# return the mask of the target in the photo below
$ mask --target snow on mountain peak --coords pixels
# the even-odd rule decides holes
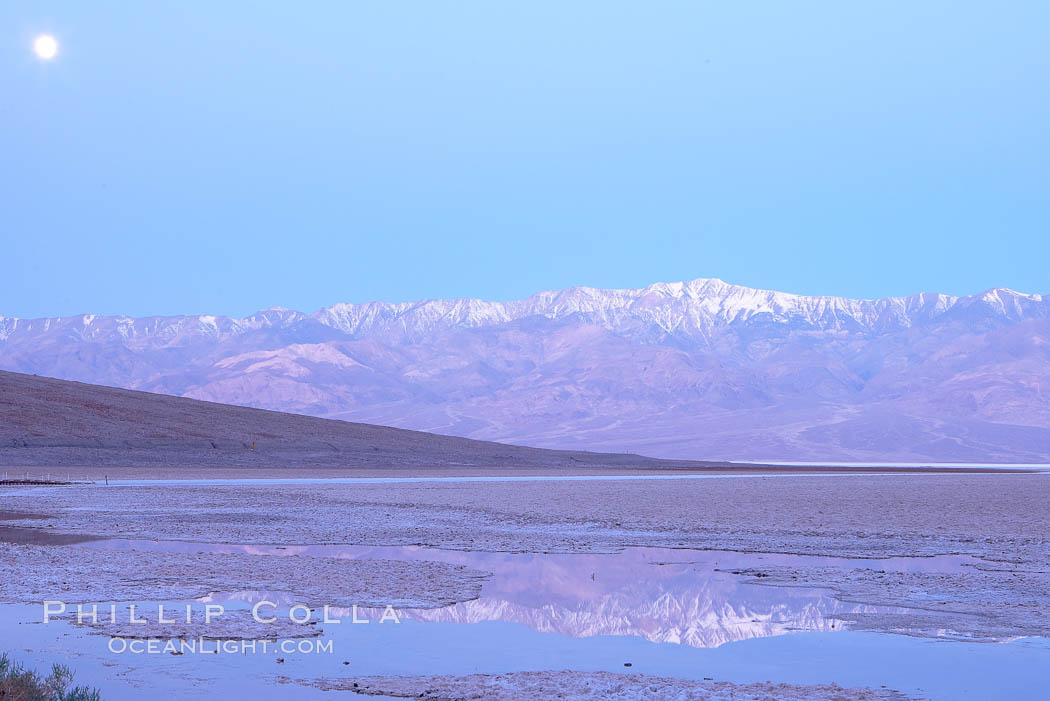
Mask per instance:
[[[314,313],[315,320],[354,336],[376,330],[413,334],[426,333],[441,328],[490,326],[533,317],[560,319],[574,317],[612,329],[638,322],[657,324],[663,331],[698,332],[713,326],[754,323],[792,323],[816,329],[881,330],[889,327],[906,328],[946,312],[966,298],[924,292],[910,297],[864,300],[827,296],[807,296],[733,285],[716,278],[700,278],[689,281],[653,284],[639,289],[604,289],[581,286],[537,293],[525,299],[508,302],[492,302],[478,299],[424,300],[412,303],[340,303]],[[1015,318],[1020,313],[1019,300],[1041,302],[1039,295],[1021,295],[1004,289],[985,293],[986,303],[996,305],[1004,316]]]
[[[259,407],[316,414],[524,444],[656,452],[665,456],[804,459],[836,457],[1039,461],[1046,459],[1050,422],[1044,387],[1050,298],[998,288],[964,297],[930,293],[870,300],[800,295],[733,285],[712,277],[627,289],[573,288],[545,291],[510,302],[462,299],[334,304],[310,314],[272,307],[243,318],[203,315],[144,317],[88,315],[46,319],[0,318],[0,368]]]
[[[869,333],[912,327],[956,310],[1011,320],[1047,316],[1048,299],[997,287],[967,298],[935,293],[867,300],[828,296],[808,296],[735,285],[716,278],[701,278],[678,282],[658,282],[639,289],[606,289],[582,286],[539,292],[525,299],[497,303],[474,298],[421,300],[414,302],[337,303],[310,314],[273,306],[240,319],[210,315],[134,318],[86,314],[78,317],[22,320],[10,317],[0,318],[0,341],[16,333],[45,333],[55,328],[65,328],[76,321],[78,336],[99,338],[113,331],[126,340],[152,337],[176,340],[190,332],[224,337],[266,328],[287,327],[309,321],[359,339],[374,332],[389,336],[417,336],[445,329],[490,327],[534,317],[552,320],[574,320],[616,331],[629,331],[632,335],[673,334],[706,338],[718,327],[780,325],[817,330],[840,330]]]

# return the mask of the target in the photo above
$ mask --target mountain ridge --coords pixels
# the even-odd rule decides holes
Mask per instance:
[[[863,299],[823,295],[805,295],[734,285],[715,278],[698,278],[690,281],[654,283],[642,288],[600,288],[581,286],[538,292],[524,299],[501,302],[477,298],[423,299],[407,302],[372,301],[361,303],[338,302],[310,313],[279,307],[261,309],[245,317],[204,314],[143,316],[82,314],[60,317],[27,318],[0,316],[0,341],[29,324],[32,329],[42,323],[47,331],[51,324],[80,319],[87,327],[97,319],[115,320],[119,323],[162,320],[195,319],[203,326],[212,326],[219,332],[218,320],[248,329],[263,326],[278,326],[312,319],[351,335],[360,331],[363,325],[401,318],[422,310],[436,310],[439,319],[450,320],[452,325],[482,321],[505,323],[536,314],[557,319],[560,315],[621,309],[650,295],[657,295],[668,300],[687,300],[698,302],[714,298],[724,300],[717,312],[709,305],[700,307],[726,322],[746,320],[756,314],[794,311],[796,316],[807,309],[823,314],[840,311],[853,316],[877,314],[888,311],[945,313],[960,304],[986,303],[1003,311],[1004,317],[1011,318],[1006,307],[1017,313],[1022,302],[1034,305],[1048,304],[1046,295],[1019,292],[1003,287],[995,287],[972,295],[956,296],[940,293],[922,292],[904,297],[886,297]],[[602,305],[601,300],[620,303]],[[724,304],[730,298],[736,303]]]
[[[933,293],[865,300],[788,294],[733,285],[711,278],[622,290],[579,287],[543,292],[508,303],[470,299],[330,305],[310,314],[273,307],[239,319],[214,315],[143,317],[85,315],[30,320],[0,319],[0,368],[221,402],[528,445],[639,452],[673,458],[740,460],[1042,462],[1050,459],[1050,297],[998,288],[962,297]]]

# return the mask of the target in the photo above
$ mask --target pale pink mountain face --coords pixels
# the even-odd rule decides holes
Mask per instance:
[[[132,318],[94,315],[32,320],[0,318],[0,368],[209,400],[536,446],[636,452],[657,456],[701,459],[853,461],[1050,462],[1050,298],[999,289],[968,297],[929,294],[873,300],[797,296],[701,279],[631,290],[567,289],[504,304],[471,299],[399,303],[338,304],[311,314],[279,309],[263,310],[245,319],[205,316]]]

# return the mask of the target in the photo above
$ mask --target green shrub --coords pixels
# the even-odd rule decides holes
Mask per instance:
[[[36,672],[26,669],[20,664],[12,663],[6,654],[1,654],[0,659],[0,701],[100,701],[99,691],[86,687],[72,686],[73,672],[67,667],[56,664],[52,666],[51,674],[44,679]]]

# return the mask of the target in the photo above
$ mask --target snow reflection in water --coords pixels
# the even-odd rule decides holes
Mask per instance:
[[[494,621],[519,623],[535,631],[579,638],[606,635],[639,637],[652,642],[678,643],[694,647],[715,647],[728,642],[778,635],[796,631],[832,631],[845,629],[851,614],[907,611],[899,608],[839,602],[825,588],[760,586],[764,568],[798,566],[843,567],[898,571],[956,572],[980,561],[967,555],[873,560],[791,555],[648,548],[629,548],[617,553],[565,553],[541,554],[458,551],[412,546],[262,546],[115,539],[85,544],[79,547],[180,552],[237,553],[263,555],[441,561],[491,573],[478,599],[436,609],[400,609],[402,620],[467,624]],[[286,606],[301,602],[281,592],[213,592],[208,601],[273,601]],[[382,611],[365,611],[376,619]]]
[[[107,635],[62,621],[40,626],[40,605],[0,605],[0,630],[18,635],[15,658],[40,670],[54,662],[75,664],[80,682],[103,688],[107,701],[129,701],[147,695],[194,697],[251,698],[255,701],[328,698],[332,693],[285,682],[289,679],[354,678],[362,675],[481,674],[558,669],[623,672],[628,661],[632,672],[697,680],[709,677],[742,683],[771,679],[803,684],[835,682],[847,686],[887,686],[928,699],[1024,698],[1042,683],[1050,642],[1035,638],[994,645],[846,631],[835,617],[879,609],[838,602],[824,589],[762,586],[757,574],[778,566],[815,565],[898,571],[960,572],[981,561],[961,556],[856,560],[802,556],[637,548],[609,554],[536,554],[445,551],[420,547],[256,546],[122,540],[106,540],[59,547],[168,552],[255,553],[264,556],[372,558],[442,561],[491,572],[479,599],[445,608],[402,610],[406,625],[380,625],[376,611],[361,611],[374,625],[322,625],[319,640],[334,643],[333,654],[239,654],[133,655],[112,653]],[[278,592],[217,592],[206,599],[226,601],[227,608],[244,618],[251,603],[262,598],[293,603]],[[813,632],[780,636],[794,630]]]

